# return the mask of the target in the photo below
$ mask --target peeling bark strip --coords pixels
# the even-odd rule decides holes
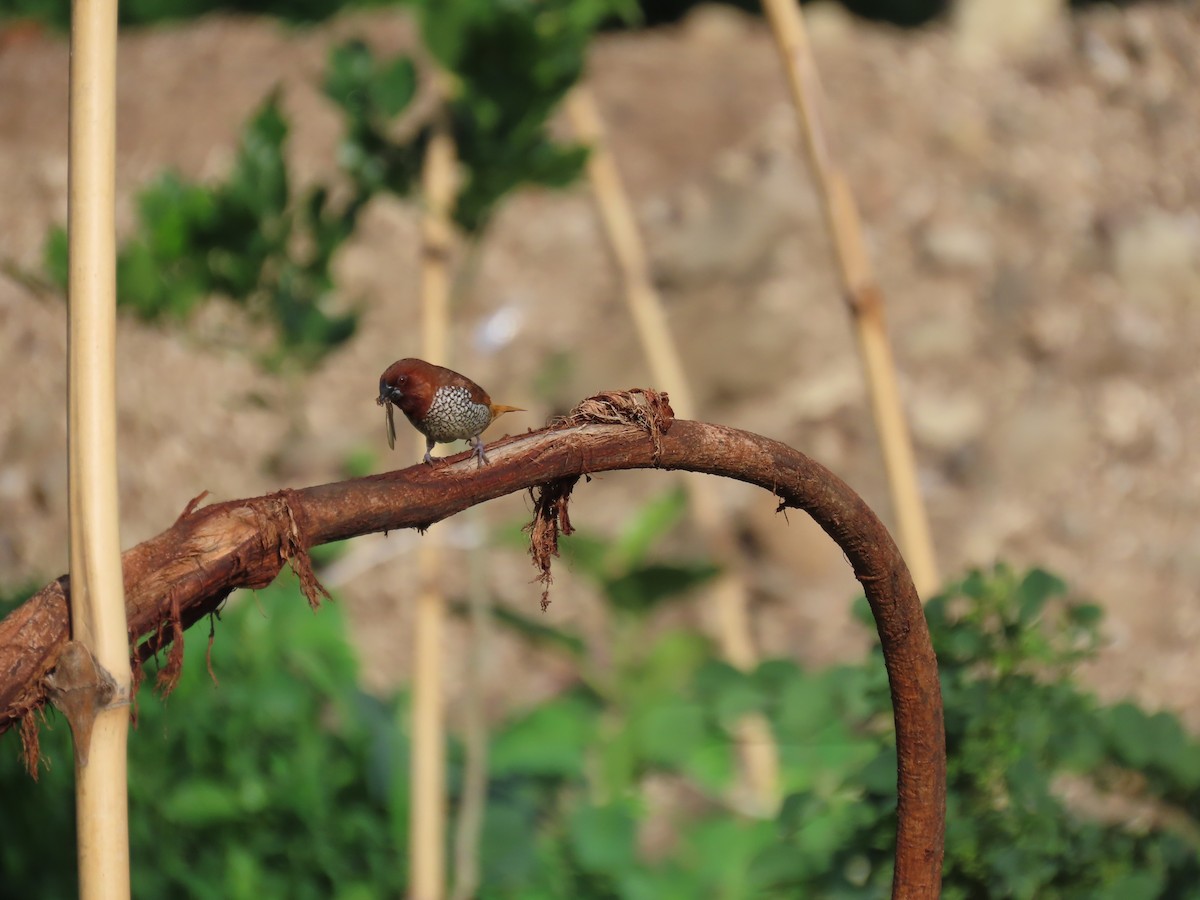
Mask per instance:
[[[534,507],[533,521],[525,529],[530,536],[530,555],[539,571],[538,581],[542,584],[543,588],[540,604],[542,612],[546,612],[550,604],[549,589],[552,582],[552,559],[559,556],[559,534],[570,535],[574,530],[569,517],[569,499],[580,476],[573,476],[538,486],[530,491]]]
[[[191,510],[165,532],[123,553],[129,627],[132,638],[173,633],[176,621],[186,628],[215,609],[233,589],[269,585],[286,560],[297,568],[312,604],[321,592],[307,559],[308,547],[374,532],[429,525],[474,505],[509,493],[557,483],[594,472],[659,466],[729,477],[760,486],[778,496],[781,506],[806,510],[844,551],[871,604],[882,644],[895,713],[898,760],[898,824],[893,898],[933,898],[939,896],[945,816],[945,742],[936,663],[920,602],[895,542],[863,500],[827,469],[779,442],[727,427],[687,421],[664,422],[649,435],[645,423],[632,424],[621,414],[616,425],[571,419],[542,430],[497,441],[489,447],[490,465],[479,469],[468,452],[435,466],[420,465],[389,473]],[[0,733],[19,723],[24,734],[47,699],[46,679],[68,639],[67,577],[50,584],[0,622]],[[154,638],[139,647],[139,656],[149,656],[163,645]]]

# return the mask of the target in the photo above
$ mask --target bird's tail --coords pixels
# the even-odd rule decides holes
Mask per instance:
[[[493,420],[506,413],[512,412],[527,411],[523,408],[522,408],[500,404],[492,404],[490,408],[491,410]]]

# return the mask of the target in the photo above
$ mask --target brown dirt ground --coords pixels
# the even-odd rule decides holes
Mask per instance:
[[[948,574],[999,559],[1050,567],[1107,610],[1108,647],[1086,676],[1108,698],[1130,693],[1200,723],[1194,660],[1200,633],[1200,381],[1196,364],[1200,295],[1200,26],[1195,4],[1096,10],[1060,23],[1023,61],[992,65],[964,61],[948,28],[901,34],[815,7],[810,19],[838,152],[859,198],[883,288],[942,565]],[[760,22],[708,9],[677,27],[598,40],[590,68],[706,418],[778,437],[833,467],[887,517],[888,499],[854,347],[773,46]],[[378,373],[393,359],[417,352],[415,208],[381,199],[338,262],[342,300],[365,302],[362,332],[312,377],[287,384],[265,375],[224,339],[239,323],[216,308],[187,336],[122,319],[118,376],[123,546],[162,530],[201,489],[223,499],[340,478],[347,455],[368,448],[381,469],[410,461],[387,453],[374,393]],[[228,165],[239,126],[275,83],[295,124],[290,152],[301,181],[332,178],[338,119],[316,88],[330,43],[360,33],[382,52],[412,46],[412,27],[391,13],[370,13],[299,31],[267,21],[219,18],[123,35],[120,48],[118,226],[132,226],[135,190],[165,167],[214,178]],[[531,408],[502,425],[523,429],[596,390],[649,384],[586,188],[561,193],[526,192],[504,208],[480,256],[478,275],[458,307],[455,359],[499,400]],[[0,584],[51,577],[66,569],[64,303],[0,275],[0,447]],[[0,47],[0,256],[17,268],[37,269],[46,229],[65,218],[67,49],[61,38],[34,34]],[[768,497],[733,485],[722,489],[753,553],[748,567],[763,652],[825,662],[859,652],[866,639],[847,617],[855,586],[838,552],[799,515],[784,525]],[[364,655],[364,678],[377,688],[403,681],[410,665],[409,604],[415,535],[361,539],[333,573]],[[571,673],[562,662],[497,639],[484,663],[493,711],[552,693]],[[590,530],[614,529],[646,492],[665,489],[668,478],[609,475],[576,492],[575,523]],[[547,622],[600,631],[597,597],[561,565]],[[496,600],[535,615],[539,593],[522,553],[492,552]],[[437,526],[456,545],[474,544],[481,524],[520,522],[529,512],[524,498],[507,498],[480,515]],[[447,634],[446,676],[452,702],[460,696],[464,634],[458,625]],[[695,610],[675,609],[662,622],[693,621]],[[464,590],[456,565],[446,585]]]

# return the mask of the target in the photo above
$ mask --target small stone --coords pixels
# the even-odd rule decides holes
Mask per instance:
[[[946,303],[937,316],[926,317],[909,325],[901,339],[906,358],[917,363],[943,363],[968,359],[977,354],[975,317],[973,310]]]
[[[1029,274],[1014,266],[1002,265],[997,273],[994,281],[986,297],[985,309],[995,325],[1013,327],[1022,321],[1025,315],[1032,309],[1037,298],[1037,286]]]
[[[1052,43],[1066,18],[1065,5],[1059,0],[1007,0],[1001,3],[994,0],[959,0],[954,6],[953,21],[958,54],[967,62],[977,64],[1015,57],[1030,58],[1046,53],[1046,45]]]
[[[1111,88],[1117,88],[1128,84],[1132,76],[1132,68],[1127,57],[1113,47],[1111,43],[1098,33],[1092,32],[1085,35],[1083,42],[1083,53],[1093,74],[1104,85]]]
[[[1094,441],[1089,435],[1088,421],[1082,402],[1075,390],[1060,390],[1057,385],[1035,383],[1021,393],[1021,398],[995,426],[997,441],[993,448],[997,470],[997,479],[1004,483],[1020,483],[1029,491],[1043,491],[1063,484],[1065,479],[1077,473],[1080,461],[1088,459]]]
[[[994,252],[991,240],[986,233],[966,225],[946,223],[934,225],[925,230],[921,237],[921,249],[925,257],[934,267],[950,272],[969,272],[990,269],[994,261]]]
[[[65,450],[50,451],[36,463],[31,483],[32,494],[35,502],[42,511],[65,510],[68,505],[68,480],[67,455]]]
[[[1166,363],[1171,359],[1168,351],[1173,337],[1171,329],[1161,316],[1157,316],[1146,309],[1122,304],[1114,310],[1111,322],[1111,333],[1115,350],[1127,359],[1128,364],[1145,370]]]
[[[1083,313],[1079,308],[1061,304],[1052,304],[1031,309],[1025,335],[1030,347],[1037,356],[1046,357],[1063,355],[1077,345],[1083,332]]]
[[[688,39],[707,47],[719,47],[744,40],[751,19],[745,12],[728,5],[710,3],[697,6],[689,13],[683,23],[683,30]]]
[[[1136,457],[1147,455],[1158,449],[1171,449],[1178,444],[1178,430],[1166,407],[1147,389],[1127,378],[1111,379],[1101,386],[1096,411],[1101,437],[1109,446],[1127,456]]]
[[[789,407],[800,421],[822,421],[830,418],[842,409],[861,403],[864,399],[865,389],[861,368],[856,360],[846,364],[833,366],[822,372],[819,378],[798,380],[789,398]]]
[[[1114,260],[1117,275],[1131,300],[1139,304],[1159,309],[1172,309],[1194,303],[1200,295],[1200,213],[1173,214],[1160,210],[1153,210],[1133,221],[1118,226],[1114,235]]]
[[[18,466],[9,466],[0,471],[0,497],[8,501],[14,501],[25,498],[29,490],[29,480],[23,469]]]
[[[997,498],[982,508],[966,527],[961,538],[961,554],[965,562],[976,565],[991,565],[998,558],[1004,556],[1010,542],[1028,533],[1036,525],[1038,518],[1035,510],[1023,502],[1009,498]]]
[[[815,0],[805,4],[803,15],[811,43],[815,46],[831,46],[842,42],[855,35],[857,24],[853,16],[843,4],[829,0]]]
[[[910,411],[914,435],[924,445],[938,451],[954,451],[979,437],[986,423],[986,415],[983,402],[975,395],[964,392],[945,393],[930,391],[921,391],[914,396],[910,405]]]

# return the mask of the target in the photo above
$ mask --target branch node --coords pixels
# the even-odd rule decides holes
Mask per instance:
[[[46,676],[46,683],[51,701],[66,717],[73,733],[76,760],[79,768],[87,765],[94,720],[98,712],[112,705],[117,695],[117,684],[111,674],[101,666],[84,643],[72,640],[66,643],[58,658],[55,669]]]

